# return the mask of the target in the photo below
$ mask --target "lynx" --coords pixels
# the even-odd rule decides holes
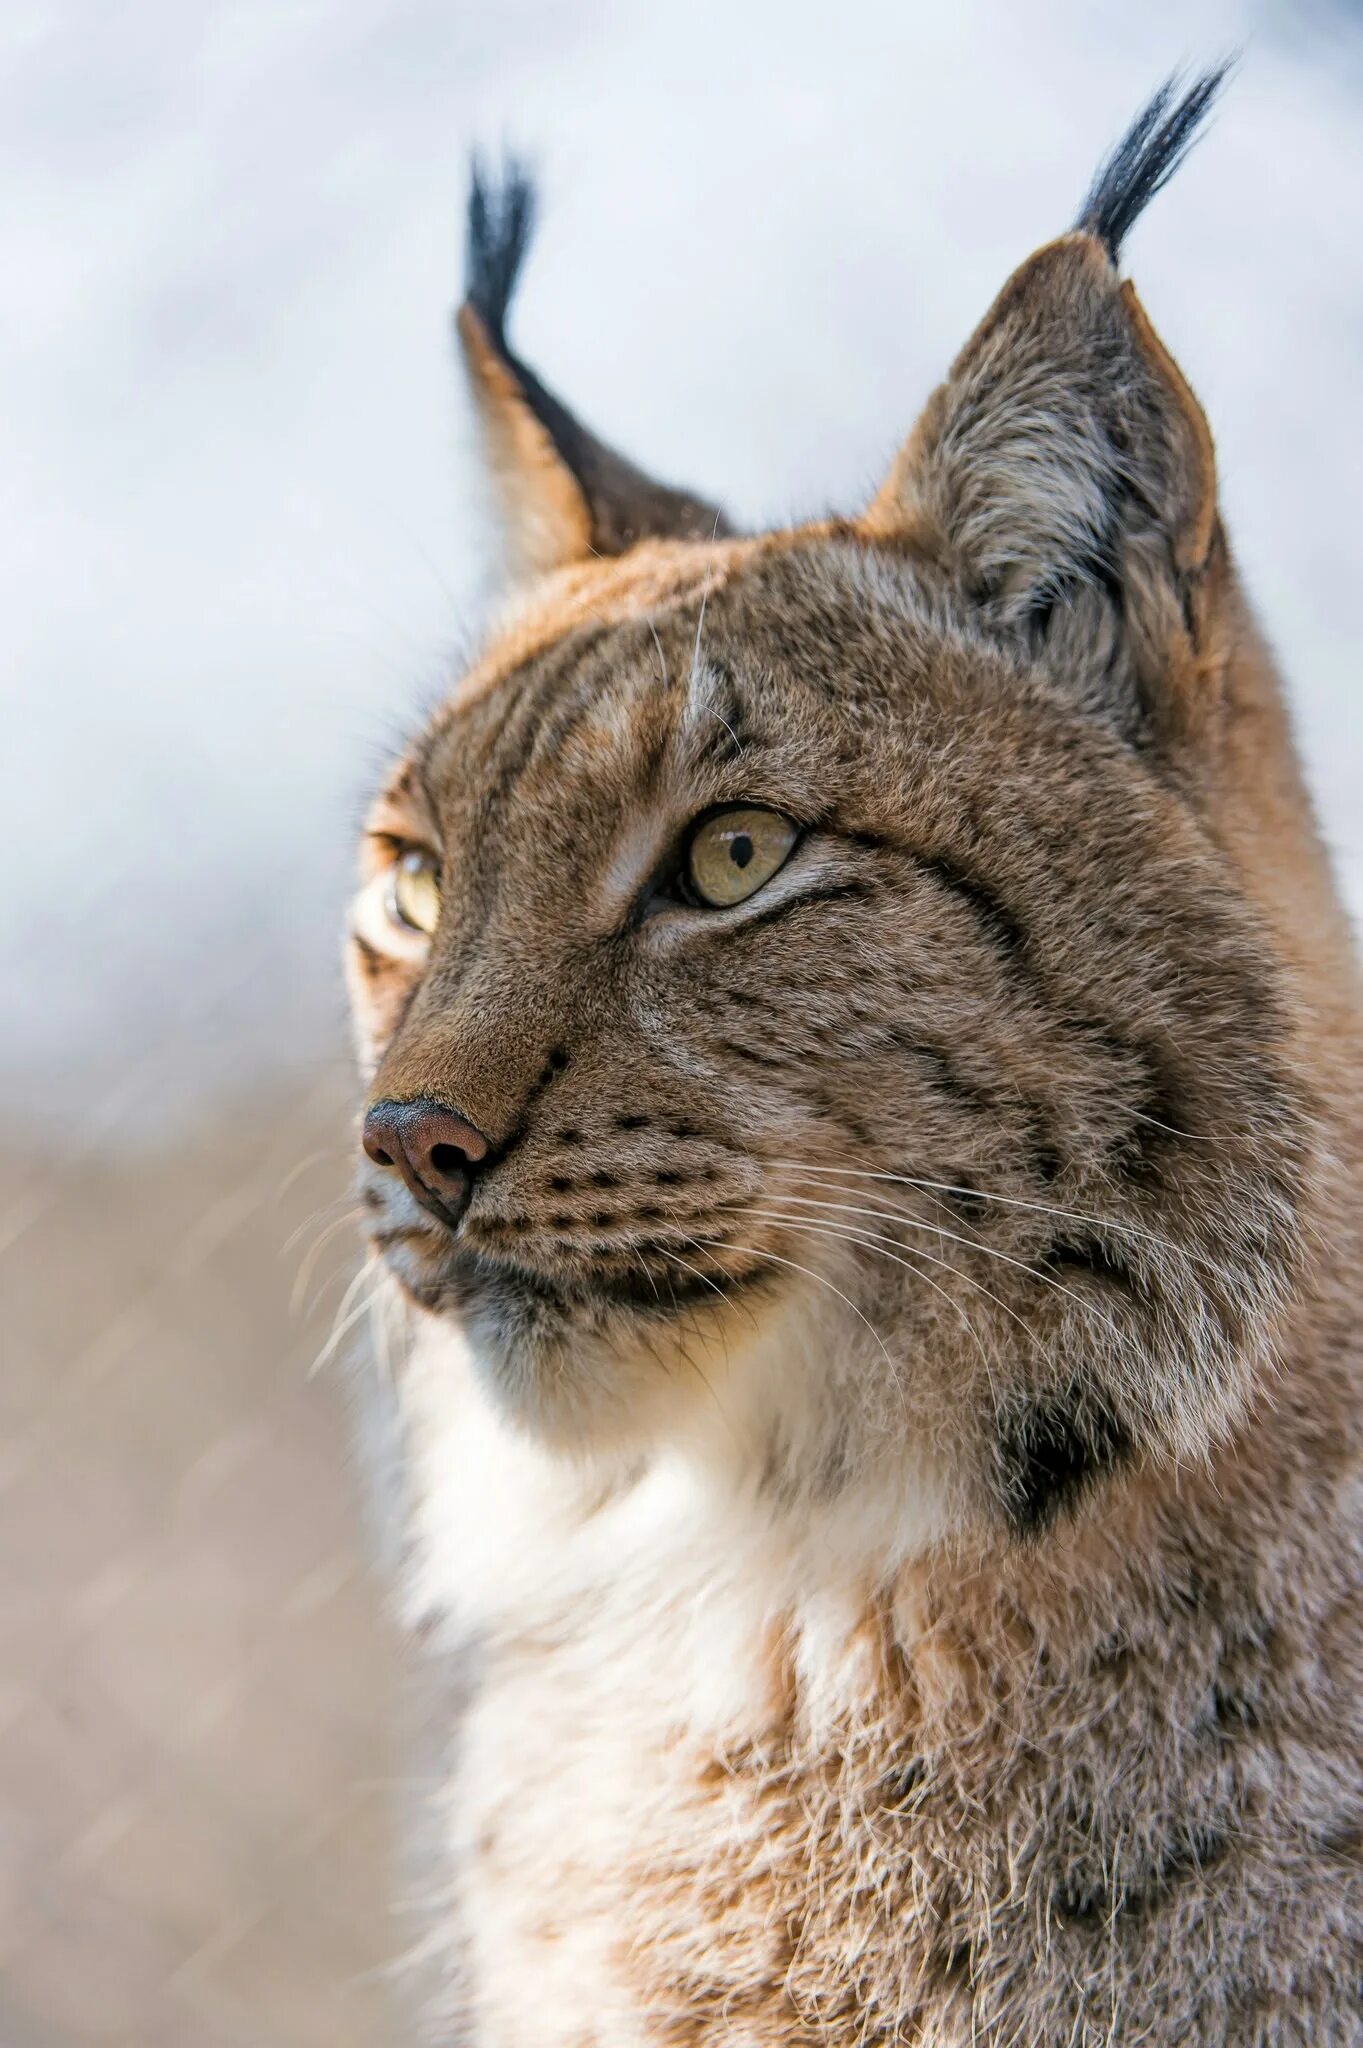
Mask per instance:
[[[1023,262],[970,338],[863,513],[747,536],[701,497],[657,484],[591,435],[511,349],[506,316],[533,222],[526,178],[474,172],[460,335],[504,520],[516,591],[484,650],[389,775],[366,830],[347,961],[367,1093],[361,1176],[408,1483],[405,1617],[469,1673],[438,1796],[440,1993],[431,2038],[489,2048],[890,2047],[1326,2044],[1363,2041],[1360,1731],[1360,999],[1350,940],[1299,773],[1280,685],[1228,549],[1205,418],[1117,265],[1126,232],[1191,144],[1220,76],[1162,87],[1098,175],[1074,228]]]

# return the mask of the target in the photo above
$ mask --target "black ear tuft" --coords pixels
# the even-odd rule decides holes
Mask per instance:
[[[1230,59],[1184,86],[1176,73],[1160,86],[1097,174],[1075,226],[1100,238],[1115,262],[1130,228],[1153,197],[1167,183],[1186,156],[1235,62]]]
[[[465,238],[465,296],[499,348],[505,348],[505,319],[535,227],[536,191],[526,167],[516,158],[505,158],[499,175],[490,170],[476,154],[471,162]]]
[[[512,553],[524,572],[539,573],[588,554],[617,555],[646,538],[708,541],[733,531],[717,507],[700,497],[655,482],[591,433],[509,346],[504,328],[535,225],[537,190],[524,164],[510,156],[494,171],[475,155],[471,165],[465,236],[465,295],[455,323],[476,400],[493,443],[493,464],[505,508]],[[539,430],[538,445],[528,445],[518,428],[528,420]]]

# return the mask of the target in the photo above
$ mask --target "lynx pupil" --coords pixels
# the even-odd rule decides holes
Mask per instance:
[[[691,888],[701,904],[716,908],[733,907],[756,893],[783,865],[798,838],[797,828],[781,813],[756,805],[735,806],[703,819],[692,835],[686,858]]]

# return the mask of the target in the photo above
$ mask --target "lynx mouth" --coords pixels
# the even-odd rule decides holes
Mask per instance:
[[[651,1319],[664,1320],[699,1303],[719,1307],[740,1289],[750,1289],[771,1277],[761,1269],[717,1272],[713,1277],[700,1269],[639,1267],[600,1271],[588,1277],[552,1276],[517,1263],[473,1252],[456,1255],[445,1282],[445,1305],[460,1310],[477,1306],[492,1297],[515,1296],[569,1322],[612,1310],[626,1310]]]
[[[460,1319],[476,1315],[517,1323],[555,1324],[561,1329],[610,1321],[617,1314],[661,1322],[704,1306],[720,1310],[737,1296],[774,1283],[780,1274],[754,1260],[738,1268],[715,1263],[709,1250],[689,1244],[685,1257],[659,1242],[567,1261],[556,1255],[534,1262],[468,1243],[435,1226],[375,1232],[373,1241],[404,1289],[426,1310]]]

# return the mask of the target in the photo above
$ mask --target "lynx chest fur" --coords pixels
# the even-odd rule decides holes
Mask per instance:
[[[1352,947],[1297,769],[1279,683],[1242,593],[1220,517],[1207,423],[1115,262],[1129,225],[1177,164],[1218,83],[1158,93],[1101,173],[1074,228],[1006,283],[861,516],[743,537],[704,499],[653,482],[589,433],[511,350],[504,327],[532,211],[525,181],[474,182],[461,337],[503,511],[518,595],[481,657],[393,768],[369,818],[347,955],[366,1101],[361,1181],[406,1474],[408,1620],[468,1673],[436,1795],[434,2042],[489,2048],[642,2048],[642,2044],[1271,2048],[1363,2041],[1359,1579],[1363,1025]]]

